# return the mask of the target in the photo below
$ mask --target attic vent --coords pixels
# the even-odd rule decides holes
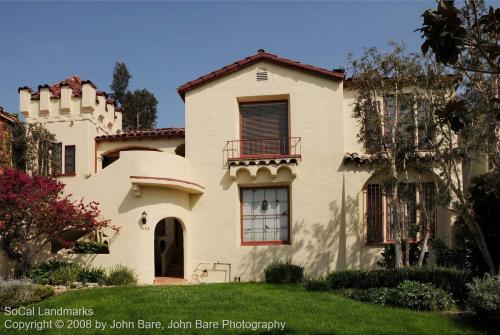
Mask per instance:
[[[268,80],[268,73],[266,68],[262,67],[261,67],[257,69],[256,76],[257,81],[261,81]]]

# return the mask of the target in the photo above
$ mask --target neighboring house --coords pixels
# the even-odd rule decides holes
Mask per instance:
[[[78,261],[105,266],[124,264],[136,270],[140,283],[153,283],[156,277],[177,277],[192,282],[209,282],[262,280],[265,265],[278,260],[303,264],[310,275],[317,276],[333,270],[374,267],[384,245],[392,242],[393,236],[390,227],[390,209],[377,179],[372,176],[366,163],[375,158],[364,153],[357,140],[358,128],[351,111],[357,93],[344,86],[344,73],[303,64],[259,50],[256,54],[219,69],[179,87],[178,92],[185,103],[185,127],[121,132],[121,112],[90,82],[73,77],[51,86],[42,85],[35,94],[28,88],[20,88],[20,108],[28,123],[42,122],[60,141],[58,152],[61,179],[75,199],[83,198],[99,202],[103,215],[121,228],[119,234],[111,230],[99,231],[97,239],[109,242],[110,253],[105,255],[68,255]],[[451,214],[446,208],[429,208],[435,234],[449,239],[451,228]],[[400,212],[409,225],[416,225],[421,219],[416,207],[421,198],[433,196],[432,188],[426,186],[422,195],[415,191],[415,200],[400,204]],[[424,182],[432,181],[433,175],[423,176]],[[409,181],[415,181],[415,175],[410,172]],[[185,150],[185,157],[174,154]]]
[[[7,112],[0,106],[0,169],[7,166],[11,166],[12,162],[11,148],[12,144],[12,129],[17,121],[17,117],[14,115]]]

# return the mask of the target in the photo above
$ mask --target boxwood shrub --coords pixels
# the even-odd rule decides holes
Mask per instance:
[[[325,278],[307,278],[305,281],[304,285],[306,290],[311,291],[325,291],[329,290],[329,286],[328,283]]]
[[[467,288],[466,284],[472,281],[472,277],[469,272],[455,269],[434,267],[407,267],[399,269],[380,269],[369,271],[363,271],[353,270],[333,272],[327,276],[327,280],[331,289],[348,288],[353,288],[364,289],[382,287],[394,288],[404,281],[409,280],[421,283],[429,283],[436,287],[451,293],[456,300],[461,301],[465,301],[467,294]]]
[[[267,283],[282,284],[294,284],[301,283],[304,278],[304,268],[301,266],[292,264],[289,260],[286,262],[276,262],[269,265],[265,268],[265,280]]]

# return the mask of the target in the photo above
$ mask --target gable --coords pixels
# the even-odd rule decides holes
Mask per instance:
[[[270,63],[279,65],[301,71],[309,73],[315,76],[319,76],[330,80],[341,81],[343,80],[345,76],[343,72],[321,68],[296,61],[279,57],[276,55],[266,52],[262,49],[260,49],[257,54],[254,55],[235,62],[185,84],[180,86],[177,90],[182,99],[184,100],[186,92],[215,80],[223,77],[247,67],[258,62],[264,61]],[[261,74],[261,80],[264,80],[263,72]]]

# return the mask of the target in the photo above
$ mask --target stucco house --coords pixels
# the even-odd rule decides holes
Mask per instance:
[[[59,143],[57,153],[59,176],[75,199],[99,201],[103,215],[122,228],[118,233],[110,229],[96,234],[97,239],[109,243],[110,253],[99,255],[66,255],[76,261],[108,267],[117,264],[124,264],[136,270],[141,284],[176,280],[194,283],[262,280],[265,264],[278,260],[288,260],[304,265],[310,275],[317,276],[336,269],[367,268],[375,266],[383,246],[392,240],[388,205],[379,185],[365,164],[371,157],[364,153],[356,138],[358,127],[352,113],[356,92],[346,87],[343,71],[325,69],[282,58],[260,49],[256,54],[211,72],[179,87],[178,92],[185,104],[185,128],[168,128],[139,131],[122,131],[120,110],[93,83],[74,76],[53,85],[41,85],[36,93],[27,87],[20,88],[20,111],[29,123],[41,123],[56,136]],[[430,208],[434,233],[446,239],[451,233],[451,214],[446,208]],[[409,225],[416,225],[421,219],[416,208],[420,199],[433,196],[432,188],[425,188],[424,194],[415,193],[414,201],[400,205]],[[432,182],[433,176],[423,176]]]

